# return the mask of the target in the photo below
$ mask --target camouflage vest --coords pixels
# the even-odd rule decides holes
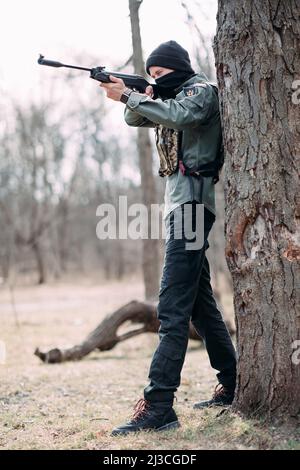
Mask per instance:
[[[159,175],[163,177],[165,176],[169,176],[176,172],[178,165],[179,134],[181,134],[176,130],[167,128],[162,125],[158,124],[155,128],[156,142],[156,146],[158,151],[160,163],[159,171]]]

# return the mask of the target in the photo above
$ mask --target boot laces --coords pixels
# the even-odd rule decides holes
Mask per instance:
[[[227,394],[227,390],[223,385],[219,383],[215,388],[214,394],[213,395],[213,399],[219,398]]]
[[[148,414],[147,413],[149,409],[150,403],[146,400],[142,398],[136,403],[136,404],[134,407],[134,412],[132,420],[135,421],[136,421],[146,414]]]

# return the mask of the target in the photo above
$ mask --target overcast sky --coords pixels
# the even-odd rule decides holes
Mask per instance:
[[[99,64],[82,64],[88,66],[105,64],[109,68],[118,63],[123,64],[131,54],[131,42],[130,23],[128,15],[128,0],[1,0],[0,36],[0,91],[16,97],[28,97],[33,93],[42,74],[49,73],[49,69],[43,69],[35,63],[40,52],[50,59],[68,62],[68,56],[86,53],[99,58]],[[180,4],[180,0],[144,0],[140,10],[142,39],[145,57],[161,42],[171,39],[175,39],[191,52],[192,44],[190,32],[185,23],[185,14]],[[208,34],[213,34],[215,30],[217,4],[217,0],[198,1],[201,5],[203,16],[200,20],[203,31]],[[193,6],[193,0],[186,0]]]

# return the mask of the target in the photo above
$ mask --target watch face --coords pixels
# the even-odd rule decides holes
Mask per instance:
[[[127,90],[128,89],[124,90],[124,91],[121,96],[120,101],[126,104],[128,100],[131,93],[131,90]]]

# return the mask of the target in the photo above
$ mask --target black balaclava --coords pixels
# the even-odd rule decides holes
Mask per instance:
[[[190,77],[195,73],[191,66],[189,55],[187,51],[175,41],[171,40],[160,45],[151,53],[146,62],[146,68],[148,75],[150,66],[159,66],[174,69],[174,72],[171,72],[157,79],[154,87],[155,98],[158,94],[162,99],[175,98],[176,95],[175,90]]]

